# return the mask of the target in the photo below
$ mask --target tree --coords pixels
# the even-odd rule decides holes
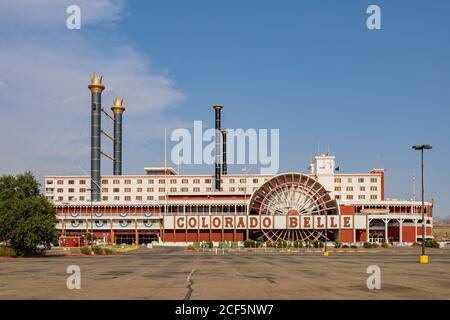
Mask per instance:
[[[55,211],[50,203],[40,192],[38,183],[31,172],[27,172],[16,176],[9,175],[0,177],[0,239],[6,240],[15,251],[17,255],[23,256],[36,254],[40,251],[38,247],[41,246],[48,247],[53,243],[57,242],[57,237],[55,228],[56,220]]]

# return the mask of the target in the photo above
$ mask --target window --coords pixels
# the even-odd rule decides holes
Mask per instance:
[[[181,187],[181,192],[188,192],[188,188],[187,187],[183,187],[182,189]]]
[[[63,180],[57,180],[57,184],[60,185],[64,184],[63,183]]]
[[[257,184],[258,183],[258,179],[254,178],[253,181],[253,183]]]
[[[240,179],[240,183],[246,183],[246,179]]]
[[[108,201],[108,196],[102,196],[102,200],[104,201]]]
[[[102,180],[102,184],[108,184],[108,180],[104,179]]]
[[[360,200],[365,200],[365,195],[359,195],[358,198]]]
[[[154,192],[154,188],[147,188],[147,192]]]
[[[370,198],[372,200],[376,200],[377,199],[377,195],[371,195]]]
[[[102,192],[106,192],[104,193],[108,192],[108,188],[102,188]]]
[[[358,182],[360,183],[364,183],[364,178],[358,178]]]
[[[160,184],[165,184],[165,179],[159,179],[158,182]]]
[[[131,193],[131,188],[125,188],[125,192],[129,193],[130,191]]]
[[[63,193],[63,188],[58,188],[57,191],[59,193]]]
[[[341,178],[336,178],[334,179],[335,183],[341,183]]]
[[[200,179],[193,179],[193,183],[196,184],[200,184]]]
[[[206,190],[206,192],[212,192],[212,188],[211,187],[207,187]]]
[[[46,183],[50,185],[53,184],[53,180],[47,180]]]
[[[142,179],[137,179],[137,184],[142,184]]]
[[[176,184],[177,182],[177,180],[175,179],[170,179],[170,184]]]
[[[69,179],[68,184],[72,185],[76,182],[74,180],[70,180]]]
[[[86,189],[85,188],[81,188],[80,187],[79,192],[82,193],[86,192]]]
[[[120,199],[120,197],[118,196],[114,196],[114,200],[117,201],[121,200]]]
[[[81,180],[80,179],[79,184],[81,184],[85,185],[86,184],[86,180]]]
[[[119,180],[118,179],[114,179],[113,182],[113,184],[119,184]]]
[[[210,179],[205,179],[205,183],[210,184],[208,183],[212,183],[212,180]]]
[[[173,187],[171,189],[170,187],[170,192],[177,192],[177,188]]]
[[[365,191],[365,186],[360,186],[360,191]]]
[[[120,188],[113,188],[113,192],[116,193],[120,192]]]
[[[233,178],[232,178],[228,181],[231,183],[235,183],[235,179]]]
[[[194,187],[193,190],[193,192],[200,192],[200,188],[198,187]]]
[[[347,195],[346,198],[348,200],[353,200],[353,195]]]
[[[152,196],[147,196],[147,200],[152,200],[155,198]]]
[[[182,184],[188,184],[188,179],[182,179]]]
[[[140,187],[138,189],[137,187],[137,192],[142,192],[143,189]]]
[[[377,182],[377,178],[371,178],[370,181],[372,183],[376,183]]]
[[[80,201],[84,201],[85,199],[85,197],[84,196],[80,196],[79,199]]]
[[[335,187],[335,191],[341,191],[341,187],[339,186],[337,187]]]
[[[58,199],[58,201],[63,201],[63,197],[61,196],[59,196]]]
[[[347,186],[346,189],[346,191],[353,191],[353,187],[351,186]]]
[[[340,195],[336,195],[335,198],[335,199],[339,200],[341,198]]]
[[[148,184],[154,184],[154,180],[153,179],[149,179],[148,182]]]
[[[377,186],[371,186],[370,189],[370,191],[377,191]]]
[[[70,193],[72,193],[76,190],[73,188],[69,188],[68,191]]]
[[[127,184],[131,184],[131,179],[125,179],[124,183]]]
[[[231,192],[235,192],[236,191],[235,187],[230,187],[229,191]]]
[[[158,199],[161,200],[165,200],[165,196],[159,196]]]
[[[126,201],[131,201],[131,196],[125,196],[124,199]]]
[[[142,201],[142,196],[136,196],[136,201]]]
[[[348,183],[352,183],[352,178],[348,178],[347,181]]]
[[[165,188],[160,188],[159,187],[158,192],[165,192]]]

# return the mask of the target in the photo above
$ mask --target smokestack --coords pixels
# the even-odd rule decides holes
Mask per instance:
[[[125,110],[123,106],[123,98],[121,101],[117,96],[114,100],[113,105],[111,109],[114,114],[114,145],[113,150],[114,148],[113,159],[114,157],[113,166],[113,175],[122,175],[122,115]]]
[[[88,87],[91,92],[91,180],[91,201],[100,201],[100,193],[101,191],[99,187],[101,182],[100,180],[101,168],[100,156],[101,152],[101,94],[105,87],[102,83],[102,77],[99,77],[94,73],[91,79],[91,82]]]
[[[213,107],[215,110],[215,133],[216,131],[215,138],[216,141],[215,146],[215,191],[220,191],[221,189],[221,147],[220,139],[221,137],[221,109],[224,107],[220,105],[214,105]]]
[[[228,132],[226,130],[222,130],[222,173],[223,175],[227,175],[227,136]]]

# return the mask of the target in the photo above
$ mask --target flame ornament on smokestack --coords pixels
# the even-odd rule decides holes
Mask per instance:
[[[220,191],[221,189],[221,134],[222,136],[221,129],[221,111],[223,107],[222,105],[214,105],[213,107],[215,111],[215,167],[215,191]]]
[[[228,132],[226,130],[222,130],[222,175],[227,175],[227,136]]]
[[[113,105],[111,109],[114,114],[114,145],[113,150],[114,148],[113,159],[114,157],[113,166],[113,175],[122,175],[122,115],[125,110],[123,106],[123,98],[121,101],[117,96],[114,100]]]
[[[91,79],[91,82],[88,87],[91,92],[91,180],[91,201],[100,201],[100,193],[101,191],[99,187],[101,182],[101,163],[100,159],[101,151],[101,95],[105,87],[102,83],[102,77],[98,76],[94,73]]]

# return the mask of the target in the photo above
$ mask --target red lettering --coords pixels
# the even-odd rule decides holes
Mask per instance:
[[[176,221],[176,224],[178,228],[184,228],[184,225],[185,217],[178,217]],[[180,223],[181,221],[182,223],[182,224]]]
[[[256,217],[249,217],[249,222],[250,226],[249,227],[250,229],[254,229],[257,228],[259,220],[259,216],[258,218]]]
[[[262,223],[265,228],[270,228],[272,224],[272,219],[269,217],[265,217],[262,219]]]
[[[208,228],[209,226],[206,222],[206,217],[202,217],[202,222],[201,227],[204,228]]]
[[[246,226],[245,222],[244,217],[239,217],[239,220],[237,226],[239,228],[246,228]]]
[[[225,228],[233,228],[233,217],[225,217]]]
[[[213,227],[218,228],[221,226],[221,218],[219,217],[213,217],[212,219],[212,223]]]
[[[335,222],[335,217],[330,217],[330,228],[336,228],[338,227],[336,223]]]
[[[188,220],[188,224],[190,228],[195,228],[197,225],[197,218],[195,217],[190,217]]]
[[[344,217],[344,226],[345,228],[349,228],[351,227],[350,223],[350,219],[352,218],[349,217]]]
[[[317,217],[317,224],[316,228],[323,228],[324,226],[324,225],[321,221],[322,217],[318,216],[320,217]]]
[[[311,218],[309,217],[303,217],[303,227],[306,228],[311,228],[310,222]]]
[[[298,227],[298,218],[296,217],[289,217],[289,228],[290,228],[294,229]]]

